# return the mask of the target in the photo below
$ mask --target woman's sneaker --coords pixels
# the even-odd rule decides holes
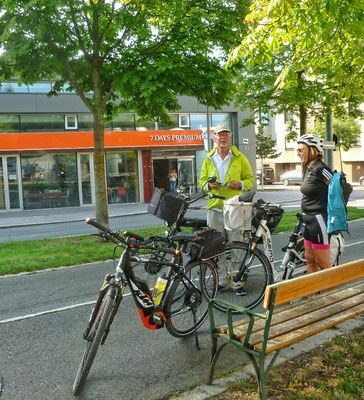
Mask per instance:
[[[244,296],[248,294],[248,292],[242,287],[238,289],[237,289],[235,293],[236,293],[236,295],[240,296]]]

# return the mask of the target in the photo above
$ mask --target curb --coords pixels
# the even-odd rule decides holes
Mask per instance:
[[[70,219],[59,221],[50,221],[36,222],[32,222],[20,224],[4,225],[0,225],[0,229],[11,228],[23,227],[28,226],[35,226],[53,224],[60,224],[74,222],[80,222],[85,221],[85,218],[73,218],[75,219]],[[122,217],[138,215],[148,214],[147,210],[146,212],[142,211],[140,212],[135,212],[125,213],[117,215],[113,215],[109,216],[109,220],[111,218]]]

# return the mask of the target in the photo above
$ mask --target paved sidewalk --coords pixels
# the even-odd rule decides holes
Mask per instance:
[[[83,207],[72,207],[39,209],[22,211],[0,212],[0,228],[26,226],[77,221],[83,221],[89,217],[95,217],[95,206],[85,206]],[[254,199],[256,200],[262,198],[263,200],[281,204],[286,209],[300,209],[301,194],[298,186],[289,186],[288,188],[281,185],[276,185],[273,187],[265,186],[265,190],[257,192]],[[111,204],[108,206],[109,218],[118,217],[128,215],[138,215],[147,214],[147,203],[125,203],[123,204]],[[364,208],[364,188],[360,187],[354,187],[354,190],[361,190],[363,194],[363,198],[349,201],[349,205],[355,207]],[[201,199],[189,206],[191,210],[196,209],[206,208],[207,200]]]

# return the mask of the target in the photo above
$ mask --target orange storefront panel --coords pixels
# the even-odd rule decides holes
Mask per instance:
[[[13,152],[61,150],[66,150],[70,149],[75,150],[92,149],[94,144],[92,132],[44,132],[40,133],[22,133],[0,134],[0,152]],[[174,131],[109,131],[105,132],[104,141],[105,148],[138,148],[171,147],[187,147],[185,146],[203,147],[202,131],[198,130],[188,131],[176,130]]]

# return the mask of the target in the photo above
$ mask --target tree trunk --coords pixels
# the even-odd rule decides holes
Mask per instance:
[[[95,181],[96,203],[96,220],[100,223],[108,227],[109,227],[108,209],[107,202],[105,172],[105,163],[104,140],[104,111],[102,107],[95,108],[94,117],[94,167]]]
[[[307,110],[305,105],[303,104],[302,103],[299,107],[300,117],[300,136],[301,136],[307,133]]]

